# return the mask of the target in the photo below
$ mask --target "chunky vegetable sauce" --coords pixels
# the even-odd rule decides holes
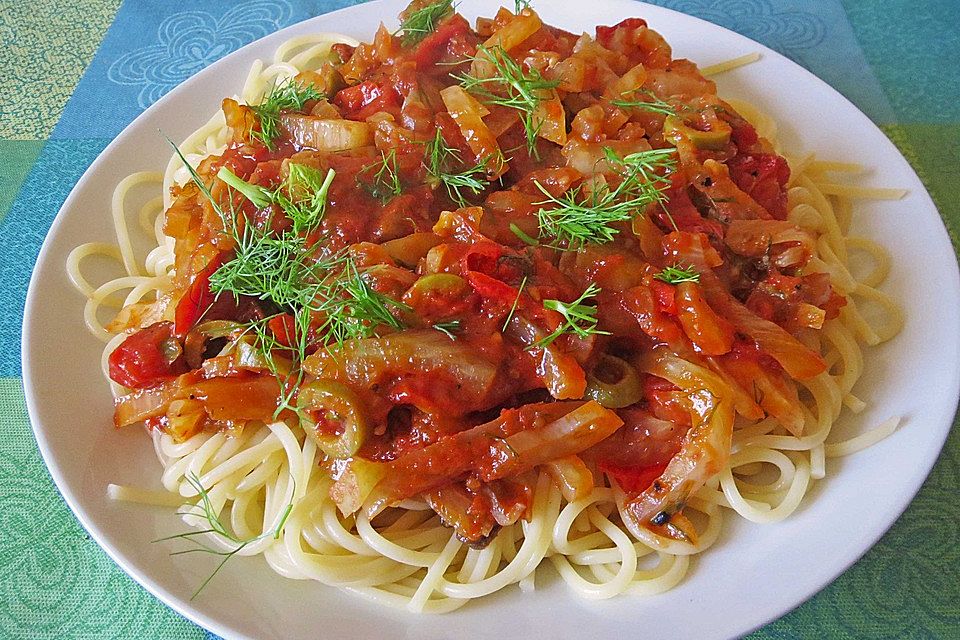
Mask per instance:
[[[112,326],[132,333],[110,356],[110,376],[131,392],[117,401],[116,425],[141,422],[183,440],[203,430],[242,429],[247,421],[296,420],[316,440],[335,483],[331,493],[344,513],[366,508],[371,514],[407,498],[422,497],[463,539],[480,546],[501,527],[522,518],[531,502],[535,468],[548,469],[570,500],[611,479],[624,491],[626,524],[680,539],[697,535],[682,513],[684,499],[726,463],[734,414],[753,421],[769,414],[794,433],[804,425],[795,380],[816,376],[826,368],[810,337],[845,304],[824,274],[805,273],[816,239],[787,220],[787,163],[687,60],[673,58],[669,45],[639,17],[580,36],[542,23],[535,11],[501,12],[472,26],[445,2],[413,2],[397,34],[382,27],[371,44],[333,46],[331,62],[275,87],[259,106],[222,102],[232,140],[225,152],[202,161],[166,213],[165,232],[177,241],[170,295],[123,311]]]

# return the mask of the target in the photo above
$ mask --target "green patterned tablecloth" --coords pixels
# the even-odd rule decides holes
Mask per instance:
[[[349,0],[215,0],[194,5],[150,0],[0,0],[0,236],[6,240],[0,254],[0,501],[0,638],[203,638],[211,635],[174,613],[127,577],[90,539],[62,501],[41,460],[25,412],[20,375],[20,327],[27,282],[43,237],[60,205],[88,164],[128,122],[172,87],[226,53],[279,28],[353,2]],[[704,18],[757,40],[801,63],[849,97],[889,135],[923,179],[956,241],[960,213],[960,0],[861,2],[853,0],[655,0],[659,4]],[[866,556],[831,585],[795,611],[753,634],[751,638],[960,638],[960,432],[955,428],[934,471],[907,512]]]

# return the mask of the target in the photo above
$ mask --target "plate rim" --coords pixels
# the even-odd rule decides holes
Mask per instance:
[[[98,155],[77,181],[59,209],[46,234],[32,270],[24,304],[20,343],[22,384],[32,431],[45,466],[61,495],[73,514],[98,545],[124,572],[165,605],[205,630],[226,638],[254,638],[205,614],[202,609],[192,606],[189,599],[163,588],[145,572],[141,571],[101,535],[100,529],[78,495],[67,482],[55,458],[55,454],[39,423],[40,400],[36,393],[34,370],[41,368],[33,360],[29,338],[31,320],[36,312],[37,291],[42,287],[38,273],[52,250],[52,238],[79,196],[80,188],[100,167],[116,147],[123,146],[126,132],[142,120],[147,120],[166,103],[189,91],[196,77],[213,75],[232,58],[238,57],[262,46],[263,41],[302,28],[316,20],[344,17],[357,10],[368,11],[371,5],[392,6],[398,0],[371,0],[313,16],[270,33],[231,52],[183,81],[131,120]],[[901,158],[919,187],[916,192],[938,216],[938,242],[945,242],[953,258],[949,284],[953,292],[960,292],[960,267],[942,215],[912,165],[883,131],[848,98],[812,72],[778,52],[746,36],[701,18],[672,9],[642,2],[627,2],[623,0],[598,0],[605,4],[630,7],[629,14],[642,16],[651,10],[692,20],[698,30],[721,30],[741,44],[759,52],[762,58],[771,58],[790,65],[859,115],[881,134],[888,151]],[[958,406],[951,417],[945,416],[946,425],[935,441],[935,454],[924,460],[907,481],[911,489],[898,494],[896,500],[887,503],[889,509],[875,535],[868,536],[869,543],[857,545],[858,551],[844,563],[839,563],[829,571],[826,578],[799,599],[791,598],[792,604],[772,608],[759,622],[742,627],[744,635],[753,632],[799,607],[836,580],[875,546],[899,519],[914,500],[940,457],[958,411]],[[948,395],[960,403],[960,361],[954,360]],[[559,0],[539,0],[553,4],[560,4]]]

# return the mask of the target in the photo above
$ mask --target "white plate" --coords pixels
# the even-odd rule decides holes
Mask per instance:
[[[867,372],[855,392],[870,403],[867,412],[848,421],[848,429],[861,429],[892,416],[905,416],[899,432],[868,450],[828,465],[828,477],[817,485],[794,515],[781,524],[759,526],[728,516],[721,540],[695,563],[686,579],[672,592],[649,598],[624,596],[602,602],[579,601],[557,579],[538,580],[536,593],[522,594],[514,587],[444,617],[420,617],[378,608],[356,596],[319,585],[280,578],[259,559],[234,559],[194,602],[189,596],[210,569],[212,558],[169,557],[170,546],[149,541],[178,530],[179,522],[169,510],[111,502],[104,493],[108,481],[159,487],[160,468],[141,430],[113,430],[109,394],[98,370],[101,346],[85,332],[81,319],[83,301],[66,280],[63,261],[79,242],[112,239],[108,208],[115,183],[133,170],[161,170],[171,153],[158,131],[180,140],[215,112],[223,96],[236,94],[255,58],[269,58],[280,43],[295,35],[331,30],[368,40],[382,18],[392,25],[405,0],[360,5],[314,18],[250,44],[189,79],[135,120],[98,158],[79,181],[57,217],[43,247],[30,284],[23,331],[23,374],[28,406],[40,450],[60,491],[86,529],[125,571],[163,601],[198,624],[229,638],[374,637],[621,637],[669,631],[673,637],[725,638],[739,635],[780,616],[818,591],[860,557],[901,514],[926,477],[950,428],[960,386],[958,337],[960,297],[956,259],[935,207],[911,168],[885,136],[845,98],[804,69],[762,46],[722,28],[676,12],[623,0],[535,3],[545,21],[576,32],[640,15],[667,38],[677,54],[705,65],[759,50],[763,60],[720,77],[721,95],[750,99],[778,119],[785,149],[873,166],[868,184],[909,188],[904,201],[859,205],[859,232],[881,241],[894,256],[894,268],[885,289],[902,302],[908,317],[901,336],[867,355]],[[495,14],[494,1],[465,0],[460,9],[469,17]]]

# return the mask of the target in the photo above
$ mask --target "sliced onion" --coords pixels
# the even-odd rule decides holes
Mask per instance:
[[[298,147],[314,149],[318,151],[335,152],[359,148],[373,144],[373,129],[369,123],[342,119],[323,119],[300,114],[289,113],[280,115],[280,128]]]
[[[592,472],[577,455],[571,455],[548,462],[543,466],[557,485],[565,499],[570,502],[586,497],[593,490],[594,480]]]

